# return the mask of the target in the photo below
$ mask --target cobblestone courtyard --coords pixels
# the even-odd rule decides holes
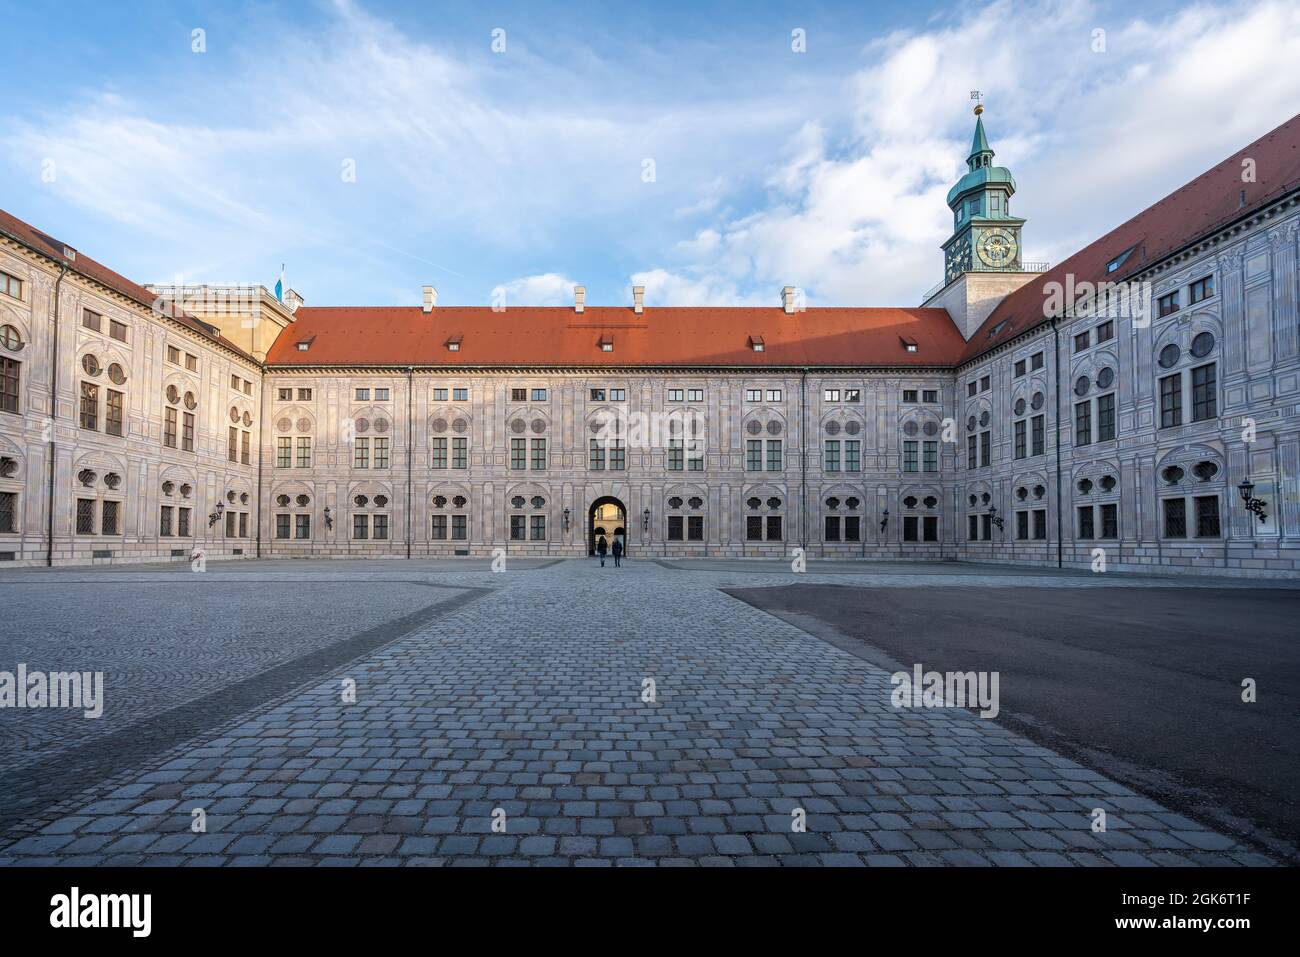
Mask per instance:
[[[0,711],[0,800],[9,812],[0,832],[0,864],[218,865],[303,864],[1140,865],[1267,864],[1269,859],[1065,757],[962,709],[893,709],[888,672],[720,590],[819,582],[917,590],[917,614],[946,586],[1123,588],[1151,580],[957,565],[889,566],[814,563],[798,577],[776,564],[630,562],[617,570],[586,561],[511,561],[503,574],[465,561],[212,563],[202,576],[177,566],[11,571],[0,576],[9,622],[0,633],[0,668],[104,670],[106,706],[102,720],[49,710]],[[1106,832],[1091,829],[1095,808],[1106,810]],[[191,829],[196,808],[206,817],[203,834]],[[806,832],[792,829],[797,811],[806,815]],[[1195,581],[1168,579],[1167,587],[1198,587]],[[341,693],[355,681],[355,703]]]

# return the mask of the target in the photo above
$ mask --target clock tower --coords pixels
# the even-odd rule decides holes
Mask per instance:
[[[1021,229],[1025,220],[1010,215],[1009,202],[1016,189],[1015,182],[1008,168],[992,165],[994,153],[989,146],[982,122],[983,105],[977,105],[974,110],[977,120],[970,154],[966,161],[968,170],[948,193],[947,203],[954,215],[954,234],[943,246],[945,258],[945,285],[968,272],[1017,272],[1021,270]]]

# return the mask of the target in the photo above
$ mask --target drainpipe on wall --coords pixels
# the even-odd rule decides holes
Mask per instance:
[[[408,561],[412,556],[412,509],[413,427],[413,367],[408,366],[407,375],[408,383],[407,462],[407,492],[406,515],[406,548]]]
[[[807,518],[806,495],[807,455],[806,403],[806,380],[808,369],[804,368],[801,373],[800,394],[801,444],[802,445],[801,460],[800,496],[801,504],[801,548],[807,549],[807,536],[806,532]]]
[[[1053,317],[1051,321],[1054,343],[1054,393],[1056,485],[1056,501],[1058,569],[1063,567],[1062,489],[1061,484],[1061,419],[1060,415],[1061,399],[1059,331],[1057,318]]]
[[[259,435],[257,471],[256,517],[256,532],[255,555],[259,560],[262,556],[263,490],[264,474],[263,470],[264,448],[269,438],[266,413],[267,390],[265,384],[266,375],[265,368],[265,356],[259,367],[261,379],[260,386]]]
[[[60,273],[54,287],[54,328],[51,364],[49,416],[50,420],[48,501],[47,514],[47,567],[53,566],[56,457],[56,448],[54,422],[57,416],[57,401],[60,317],[60,294],[61,284],[68,270],[67,261],[60,261]]]

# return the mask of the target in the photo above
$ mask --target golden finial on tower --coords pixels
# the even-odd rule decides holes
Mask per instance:
[[[977,101],[977,104],[974,108],[974,114],[977,116],[981,115],[984,110],[984,108],[980,102],[982,95],[980,91],[976,90],[972,90],[970,95],[972,99]]]

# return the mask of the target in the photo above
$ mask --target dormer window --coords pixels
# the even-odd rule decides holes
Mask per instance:
[[[613,352],[614,348],[614,344],[612,336],[605,335],[600,340],[600,348],[602,352]]]
[[[750,336],[748,340],[751,349],[755,352],[763,352],[765,349],[765,344],[764,339],[760,336]]]
[[[297,351],[304,352],[308,351],[315,338],[314,336],[307,339],[299,341],[297,344]]]
[[[1133,253],[1135,247],[1131,247],[1107,263],[1106,270],[1107,274],[1117,271]]]
[[[462,337],[458,335],[450,337],[446,342],[445,345],[448,351],[452,352],[456,352],[460,351]]]
[[[916,340],[908,337],[900,337],[900,340],[906,352],[913,353],[918,352],[918,344]]]

